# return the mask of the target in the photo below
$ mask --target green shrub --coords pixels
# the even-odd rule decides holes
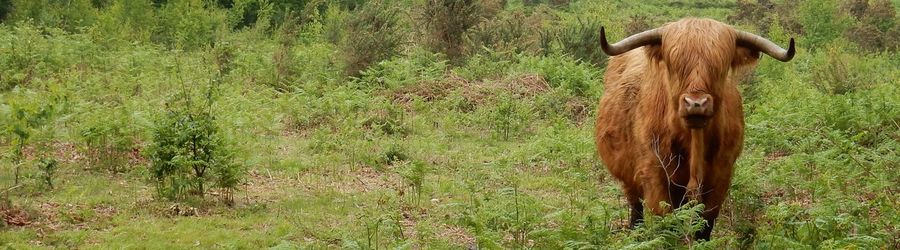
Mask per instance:
[[[236,1],[231,4],[231,6],[222,6],[229,9],[228,16],[229,23],[232,29],[237,30],[247,27],[261,26],[265,26],[264,28],[270,27],[266,15],[272,12],[272,3],[268,1],[246,0],[244,1]],[[258,20],[265,19],[264,24],[258,24]]]
[[[146,151],[150,161],[149,174],[159,196],[172,200],[182,200],[191,195],[203,197],[208,189],[206,183],[212,181],[214,187],[222,190],[224,201],[229,205],[233,203],[233,191],[242,179],[242,167],[236,161],[232,147],[226,140],[216,122],[212,107],[216,92],[216,85],[212,83],[205,95],[204,102],[196,103],[184,84],[178,98],[168,103],[165,111],[155,122],[152,132],[151,142]]]
[[[347,34],[340,44],[341,57],[344,64],[344,74],[350,76],[359,76],[364,70],[372,65],[395,55],[400,47],[402,39],[398,22],[398,9],[377,1],[368,3],[355,13],[347,20],[346,29]]]
[[[353,127],[360,125],[353,118],[346,115],[364,111],[373,100],[364,95],[363,92],[345,87],[330,89],[330,90],[320,95],[304,92],[292,93],[283,97],[279,105],[284,116],[282,120],[287,129],[296,132],[302,132],[311,130],[322,127],[329,131],[333,129],[345,128],[344,126],[348,124]]]
[[[27,146],[32,143],[35,136],[42,133],[53,132],[51,127],[45,126],[53,121],[55,117],[65,112],[66,104],[65,97],[60,95],[42,96],[29,90],[16,89],[11,93],[16,95],[4,99],[0,110],[8,112],[4,114],[3,123],[3,137],[10,142],[9,153],[8,157],[12,160],[14,168],[14,186],[20,183],[20,177],[21,168],[27,159],[24,151]],[[39,155],[44,154],[38,151]]]
[[[537,115],[544,119],[551,120],[558,118],[563,118],[575,124],[580,124],[593,118],[590,114],[594,111],[597,100],[589,98],[574,96],[568,90],[562,89],[554,89],[545,93],[535,96],[534,101],[534,110]]]
[[[574,57],[584,62],[586,62],[598,67],[603,67],[606,63],[607,56],[599,47],[600,42],[598,32],[602,25],[600,21],[595,19],[587,19],[577,18],[573,21],[565,22],[563,26],[557,30],[552,31],[561,51]]]
[[[405,115],[404,111],[391,103],[384,103],[368,114],[364,116],[361,127],[387,135],[404,135],[408,133],[408,130],[405,126],[403,119]]]
[[[647,215],[641,225],[623,235],[614,242],[604,242],[603,238],[595,239],[573,240],[567,241],[565,245],[572,248],[585,249],[603,249],[607,248],[626,249],[722,249],[721,242],[717,240],[702,242],[694,242],[690,240],[706,223],[700,215],[703,210],[704,206],[693,201],[664,216]],[[600,228],[595,232],[601,236],[610,234],[608,229]]]
[[[407,185],[412,191],[416,206],[420,206],[420,203],[426,176],[428,172],[428,168],[424,162],[416,161],[407,161],[403,165],[398,172],[403,178]]]
[[[309,90],[316,87],[321,87],[326,84],[333,83],[342,77],[340,72],[333,70],[336,53],[335,49],[331,44],[321,43],[315,43],[302,46],[298,46],[278,45],[273,53],[272,58],[273,64],[271,80],[267,80],[263,82],[281,92],[294,91],[302,89]]]
[[[578,61],[567,55],[552,55],[545,57],[535,57],[529,56],[521,58],[518,65],[513,66],[513,71],[522,72],[533,72],[542,76],[547,82],[550,87],[562,89],[566,91],[571,95],[586,97],[593,99],[599,95],[599,88],[603,85],[599,83],[600,76],[598,71],[597,71],[587,63]]]
[[[350,12],[344,10],[337,6],[332,4],[333,5],[329,5],[321,20],[323,32],[323,35],[326,41],[334,44],[338,44],[344,37],[344,26],[347,21],[350,17]]]
[[[159,22],[158,17],[157,10],[150,1],[114,0],[109,6],[99,12],[96,23],[88,29],[87,33],[91,36],[93,40],[99,44],[109,47],[115,47],[137,43],[149,43],[154,42],[150,39],[158,29]]]
[[[12,14],[13,8],[12,0],[0,0],[0,22],[6,21],[11,14]]]
[[[895,51],[900,47],[900,42],[896,37],[900,36],[900,22],[897,22],[896,9],[890,1],[886,0],[869,1],[861,0],[848,1],[842,6],[842,10],[853,18],[855,22],[846,32],[845,37],[858,45],[866,51],[871,52],[876,52],[884,50]]]
[[[255,27],[263,31],[270,32],[269,28],[276,27],[290,23],[294,25],[303,25],[314,21],[333,8],[345,10],[356,10],[366,2],[363,0],[338,0],[334,1],[314,0],[234,0],[227,4],[218,4],[220,8],[227,9],[229,13],[229,22],[232,29],[237,30],[247,27]]]
[[[804,30],[803,26],[798,19],[799,12],[797,11],[800,1],[796,0],[787,0],[782,2],[776,3],[769,1],[758,1],[738,0],[736,10],[733,14],[728,16],[727,20],[734,24],[748,24],[756,28],[759,34],[768,34],[772,25],[778,25],[790,34],[799,35],[804,34]]]
[[[837,0],[824,0],[822,1],[806,1],[800,4],[798,12],[800,15],[798,18],[800,23],[803,25],[805,34],[799,42],[812,50],[816,48],[821,48],[833,40],[842,36],[851,23],[847,16],[839,13]]]
[[[194,194],[202,197],[207,190],[205,183],[212,180],[217,188],[222,188],[226,193],[230,193],[237,185],[240,180],[240,166],[235,163],[232,155],[220,134],[221,132],[215,124],[213,116],[208,113],[194,113],[187,111],[169,110],[164,116],[157,121],[153,133],[152,142],[148,149],[149,158],[151,162],[150,170],[151,176],[155,183],[159,195],[168,199],[177,200],[183,199],[186,194]],[[226,196],[226,202],[233,202],[230,198]]]
[[[525,6],[534,6],[542,4],[548,4],[555,7],[563,7],[567,6],[570,2],[570,0],[524,0],[522,1]]]
[[[77,34],[68,34],[64,31],[50,27],[39,27],[29,22],[22,22],[14,26],[0,25],[0,51],[4,51],[0,55],[0,91],[12,89],[17,86],[31,87],[45,83],[45,79],[78,63],[83,63],[88,59],[92,58],[97,51],[85,36]]]
[[[58,161],[54,158],[41,158],[38,162],[38,167],[41,172],[40,178],[50,189],[54,189],[53,180],[58,167]]]
[[[210,47],[218,41],[227,27],[224,26],[226,18],[226,14],[223,10],[217,9],[214,5],[210,6],[206,5],[203,0],[173,0],[166,3],[157,11],[157,18],[159,26],[157,31],[153,35],[152,39],[156,42],[164,45],[169,48],[187,50]]]
[[[102,109],[88,114],[88,120],[82,122],[79,136],[83,143],[82,150],[85,154],[91,167],[116,172],[124,171],[129,162],[129,154],[136,143],[136,133],[130,125],[134,122],[125,108],[116,108],[114,109]]]
[[[533,53],[537,52],[539,48],[537,43],[539,34],[535,31],[541,30],[542,21],[542,16],[538,13],[527,15],[520,10],[509,12],[502,12],[492,18],[479,23],[466,32],[466,37],[469,42],[467,46],[476,52],[483,52],[483,50],[509,52],[518,54],[526,52]]]
[[[82,28],[92,25],[97,16],[97,12],[93,5],[91,0],[69,0],[65,1],[43,0],[12,0],[6,3],[12,10],[12,20],[19,21],[32,20],[36,23],[42,26],[59,28],[71,32],[75,32]]]
[[[277,46],[273,53],[272,58],[274,69],[274,79],[268,84],[279,91],[290,91],[294,80],[293,78],[294,72],[293,68],[294,56],[291,45],[284,44]]]
[[[527,126],[531,111],[528,106],[524,105],[520,101],[505,93],[502,93],[496,106],[492,107],[491,106],[489,118],[491,127],[496,135],[503,138],[505,140],[509,140],[522,132]]]
[[[452,63],[461,63],[466,53],[465,42],[465,33],[479,23],[486,14],[483,1],[469,0],[428,0],[421,8],[420,18],[426,33],[427,45],[431,50],[442,53],[447,56]]]
[[[816,89],[824,93],[842,95],[854,91],[871,83],[863,81],[861,69],[853,67],[859,64],[856,56],[842,53],[843,48],[831,48],[826,54],[825,60],[812,70],[812,78],[810,82]]]
[[[506,51],[496,51],[488,48],[481,53],[474,55],[467,60],[466,64],[459,67],[454,68],[453,72],[466,79],[472,81],[477,81],[487,79],[495,79],[507,74],[507,71],[513,64],[518,62],[518,57]]]
[[[443,78],[444,74],[448,67],[447,60],[439,54],[433,53],[420,49],[413,49],[411,53],[404,57],[397,57],[390,60],[384,61],[362,72],[359,77],[352,82],[357,86],[364,89],[394,89],[411,86],[431,81],[437,81]]]

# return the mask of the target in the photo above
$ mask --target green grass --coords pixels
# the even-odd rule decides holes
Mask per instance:
[[[343,76],[340,45],[327,41],[325,32],[336,30],[320,17],[309,17],[294,34],[264,22],[238,31],[221,25],[201,26],[154,23],[167,37],[131,26],[114,35],[99,32],[116,20],[97,10],[102,18],[87,20],[86,24],[56,23],[46,18],[27,22],[17,15],[0,25],[0,124],[4,125],[0,140],[0,188],[13,186],[13,107],[23,107],[31,114],[45,109],[50,118],[28,128],[22,186],[9,192],[8,204],[0,204],[0,209],[28,213],[27,225],[0,225],[0,246],[15,248],[155,248],[400,249],[523,248],[552,249],[663,248],[792,249],[839,248],[888,249],[900,246],[900,202],[897,185],[900,181],[900,66],[896,50],[864,54],[845,36],[826,41],[823,48],[799,47],[797,58],[786,64],[765,57],[749,81],[741,85],[746,121],[746,144],[737,165],[731,191],[709,243],[684,240],[695,220],[688,208],[666,217],[653,217],[639,230],[626,230],[628,209],[617,184],[596,157],[593,139],[594,112],[602,90],[603,69],[587,64],[554,46],[544,53],[478,52],[459,65],[451,66],[443,55],[425,50],[414,35],[406,35],[401,55],[374,64],[357,78]],[[149,176],[146,148],[151,142],[151,130],[169,102],[183,93],[182,83],[199,99],[223,64],[227,67],[212,109],[225,138],[247,173],[236,194],[233,208],[221,203],[215,190],[204,197],[174,202],[158,197]],[[559,18],[544,19],[536,30],[594,16],[603,22],[615,38],[624,34],[622,23],[632,16],[653,16],[652,24],[694,14],[723,20],[736,8],[733,1],[717,1],[708,5],[659,1],[627,2],[574,1],[566,7],[524,7],[521,1],[510,1],[505,11],[547,12]],[[127,159],[117,172],[91,164],[83,131],[90,126],[113,130],[108,136],[127,137],[125,150],[111,152]],[[825,91],[815,74],[829,73],[829,58],[836,54],[851,59],[850,91],[839,93]],[[41,155],[61,161],[52,190],[43,184],[36,163]],[[402,31],[413,34],[414,0],[403,4]],[[229,9],[209,10],[207,22],[228,22]],[[206,28],[214,37],[189,39],[183,33]],[[780,44],[787,38],[776,26],[768,35]],[[289,47],[281,49],[284,39],[293,39]],[[215,59],[225,51],[227,61]],[[346,15],[347,9],[329,9]]]

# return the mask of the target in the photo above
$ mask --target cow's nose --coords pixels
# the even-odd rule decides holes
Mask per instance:
[[[708,100],[708,95],[704,95],[695,97],[689,95],[684,97],[684,99],[687,105],[687,107],[694,108],[701,108],[701,107],[705,106]]]
[[[708,94],[687,94],[683,96],[683,104],[687,115],[710,115],[712,107],[712,97]]]

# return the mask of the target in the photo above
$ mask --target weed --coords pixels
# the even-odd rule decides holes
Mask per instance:
[[[423,187],[426,177],[428,170],[426,164],[422,162],[418,161],[405,162],[403,169],[401,167],[400,174],[404,179],[414,195],[415,205],[420,206],[421,197],[423,192]]]
[[[4,104],[9,108],[7,121],[4,130],[4,135],[9,136],[12,145],[9,156],[12,160],[14,167],[14,187],[20,184],[20,172],[26,158],[24,150],[35,134],[40,133],[41,128],[51,121],[55,115],[61,113],[60,107],[65,105],[59,105],[59,97],[51,97],[49,101],[38,101],[34,100],[11,98],[5,100]],[[31,97],[35,97],[33,93],[26,93],[31,95]]]
[[[38,162],[38,166],[41,171],[41,175],[40,178],[50,189],[54,189],[53,180],[58,167],[58,161],[53,158],[41,158]]]
[[[386,149],[382,155],[383,157],[378,161],[384,165],[391,165],[397,162],[406,161],[409,157],[406,152],[404,148],[397,144],[391,144]]]
[[[505,95],[500,98],[497,106],[491,110],[491,126],[496,134],[506,140],[508,140],[523,130],[526,124],[527,115],[528,111],[523,110],[524,108],[519,104],[517,100],[510,96]]]
[[[85,151],[91,165],[97,168],[117,172],[124,170],[128,163],[128,155],[135,145],[135,137],[131,123],[133,122],[126,109],[121,108],[101,109],[88,115],[91,118],[83,122],[83,126],[79,134],[80,138],[84,144],[82,151]]]

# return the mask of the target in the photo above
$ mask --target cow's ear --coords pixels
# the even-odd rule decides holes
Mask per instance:
[[[760,55],[759,51],[740,46],[737,46],[735,52],[733,59],[732,66],[734,68],[739,68],[745,66],[754,66],[758,62]]]

